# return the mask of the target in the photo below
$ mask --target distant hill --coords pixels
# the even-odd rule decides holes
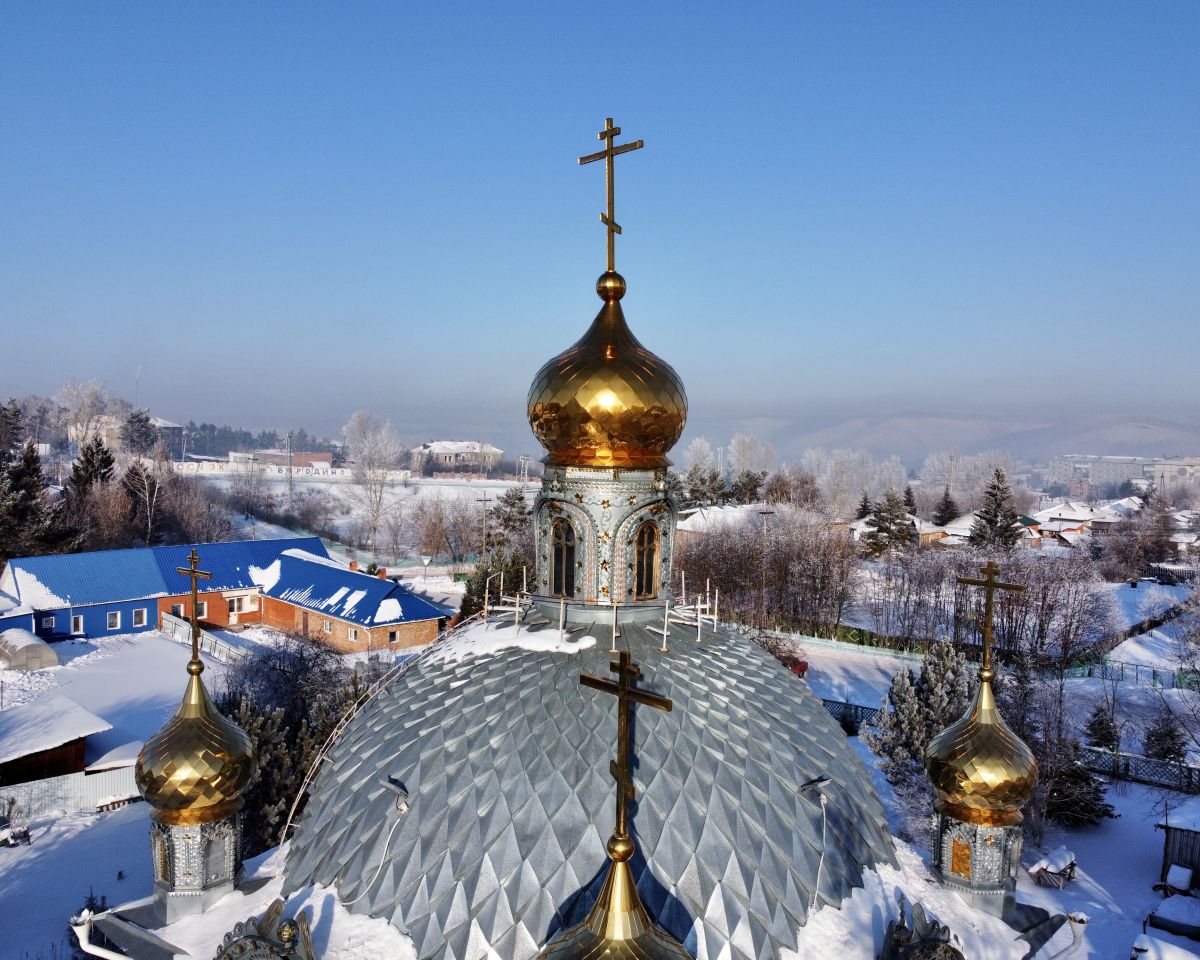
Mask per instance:
[[[898,455],[909,466],[918,466],[930,451],[956,450],[967,454],[988,449],[1004,449],[1019,459],[1042,461],[1059,454],[1082,453],[1152,456],[1200,455],[1200,426],[1136,416],[1107,416],[1084,419],[1029,421],[910,416],[872,417],[859,417],[824,425],[802,427],[776,422],[768,435],[759,434],[772,443],[783,460],[793,458],[809,447],[865,449],[878,456]]]

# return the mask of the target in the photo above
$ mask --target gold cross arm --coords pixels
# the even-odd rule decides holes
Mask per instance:
[[[957,582],[962,585],[983,587],[985,591],[983,634],[983,655],[980,673],[980,680],[988,681],[993,677],[991,652],[993,637],[992,629],[994,606],[994,592],[998,589],[1021,592],[1025,589],[1024,585],[1003,582],[998,579],[1000,569],[994,561],[990,560],[980,571],[985,575],[984,579],[963,577],[957,578]]]
[[[177,567],[177,573],[189,577],[191,581],[191,592],[192,602],[191,606],[192,646],[192,660],[196,667],[196,673],[201,669],[199,655],[199,644],[200,634],[197,609],[198,605],[198,580],[203,579],[211,579],[213,574],[199,569],[199,556],[194,547],[188,557],[189,567]]]
[[[611,116],[606,121],[604,129],[598,133],[598,139],[605,142],[604,149],[578,158],[579,165],[584,165],[601,160],[605,160],[606,178],[607,210],[600,215],[600,219],[607,229],[607,271],[615,272],[615,236],[623,232],[615,217],[614,160],[617,156],[645,147],[641,139],[617,146],[614,139],[621,134],[621,128],[614,125]]]

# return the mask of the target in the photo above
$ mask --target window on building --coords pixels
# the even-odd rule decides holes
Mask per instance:
[[[322,631],[329,634],[332,630],[331,620],[326,619],[322,621]]]
[[[45,630],[54,630],[56,623],[56,617],[52,616],[42,617],[42,628]]]
[[[395,630],[390,630],[388,634],[388,643],[395,643],[399,641],[399,631]]]
[[[80,635],[84,633],[83,615],[73,615],[71,618],[71,634]]]
[[[243,612],[245,603],[245,598],[241,596],[227,598],[228,613],[232,615]]]
[[[349,628],[349,640],[353,642],[358,640],[358,628]]]
[[[138,608],[133,610],[132,617],[132,625],[135,627],[142,627],[146,626],[147,618],[147,612],[146,608]]]
[[[207,608],[208,604],[207,601],[198,601],[197,603],[196,612],[197,618],[202,620],[207,618]]]
[[[180,618],[184,617],[184,604],[173,604],[171,607],[171,614],[176,617]]]
[[[570,597],[575,593],[576,535],[573,527],[569,521],[563,518],[553,520],[551,540],[552,544],[551,595]]]
[[[112,611],[107,614],[107,629],[112,630],[120,629],[121,624],[121,615],[119,611]]]
[[[651,599],[657,596],[658,562],[658,547],[659,535],[657,525],[650,520],[639,525],[636,538],[635,591],[635,599]]]

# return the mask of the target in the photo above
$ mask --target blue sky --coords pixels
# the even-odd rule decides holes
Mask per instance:
[[[495,435],[505,446],[535,446],[523,422],[525,390],[541,362],[576,339],[599,307],[591,286],[603,267],[602,170],[576,166],[608,114],[647,149],[618,161],[618,268],[628,277],[627,316],[642,341],[676,365],[689,388],[694,431],[744,419],[776,426],[896,412],[1019,419],[1072,410],[1196,418],[1200,408],[1195,368],[1200,301],[1200,3],[876,3],[678,6],[651,4],[28,4],[0,3],[0,320],[6,335],[0,394],[52,393],[67,376],[98,376],[129,397],[140,362],[142,400],[167,417],[335,431],[355,408],[375,408],[414,440],[436,433]]]

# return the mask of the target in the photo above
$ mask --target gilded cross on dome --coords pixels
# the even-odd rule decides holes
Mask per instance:
[[[198,605],[198,579],[211,579],[212,573],[199,570],[199,557],[197,552],[193,547],[188,558],[189,565],[185,567],[177,567],[177,573],[189,577],[191,581],[191,594],[192,598],[191,621],[192,663],[200,666],[199,646],[200,632],[197,613]],[[201,672],[198,670],[193,671],[190,663],[189,672]]]
[[[613,125],[613,120],[610,116],[606,120],[604,129],[598,133],[598,139],[605,142],[605,149],[579,158],[579,163],[582,165],[604,159],[606,166],[607,212],[600,215],[600,219],[607,229],[607,269],[610,273],[615,271],[615,235],[622,232],[620,225],[615,220],[614,183],[614,160],[616,156],[642,148],[644,144],[643,140],[638,140],[617,146],[614,139],[621,134],[621,128]]]
[[[1023,585],[1001,582],[997,578],[1001,570],[992,559],[980,571],[986,575],[984,579],[960,577],[956,579],[959,584],[984,587],[985,591],[985,602],[983,631],[983,656],[979,679],[989,682],[993,677],[991,654],[993,639],[992,628],[995,590],[1000,589],[1020,592],[1025,589]]]

